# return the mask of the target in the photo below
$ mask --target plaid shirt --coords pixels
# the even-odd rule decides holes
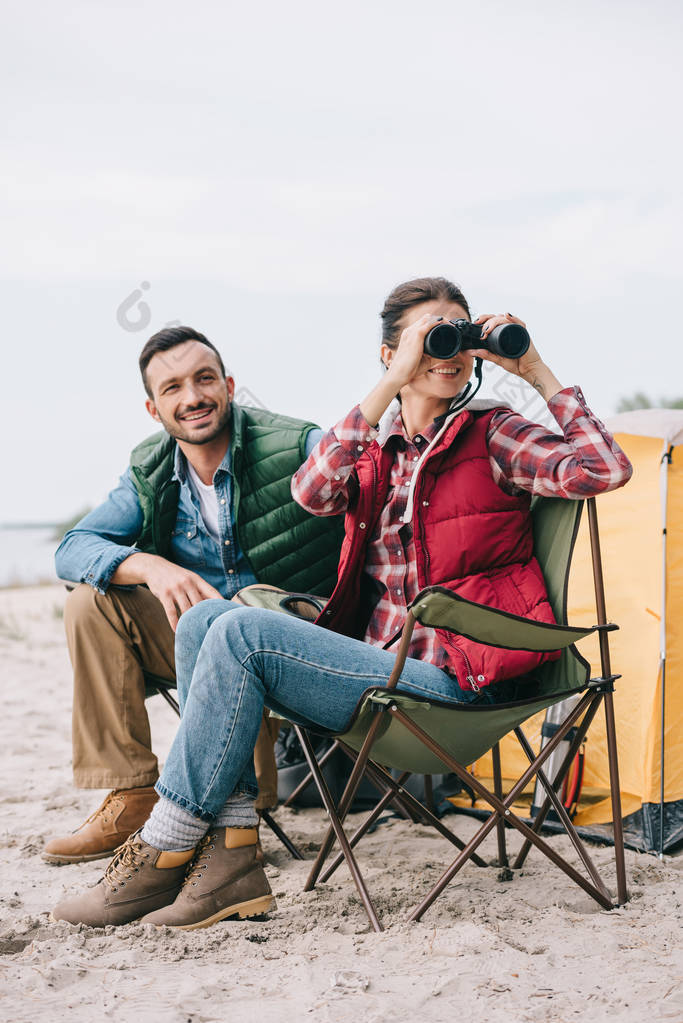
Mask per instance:
[[[487,436],[490,464],[494,480],[505,492],[580,499],[624,486],[632,474],[631,464],[602,423],[590,412],[579,388],[566,388],[549,400],[548,407],[563,432],[557,435],[509,410],[501,409],[492,416]],[[443,416],[433,422],[424,432],[411,439],[407,435],[399,412],[381,446],[390,445],[394,453],[388,496],[368,546],[364,571],[373,580],[378,598],[364,638],[370,644],[384,646],[401,630],[409,606],[418,593],[417,568],[412,525],[403,523],[412,471],[422,452],[443,425]],[[378,429],[369,426],[357,406],[325,435],[292,479],[292,497],[308,511],[319,516],[345,513],[348,505],[348,481],[359,458],[378,437]],[[408,655],[442,667],[446,660],[434,630],[416,625]]]

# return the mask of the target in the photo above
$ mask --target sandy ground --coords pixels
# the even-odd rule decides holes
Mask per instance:
[[[263,838],[278,909],[263,921],[223,923],[208,930],[183,934],[136,925],[98,930],[48,922],[48,911],[68,889],[97,882],[103,863],[58,868],[44,863],[39,854],[48,836],[76,827],[104,794],[74,790],[70,776],[70,670],[62,630],[63,591],[58,586],[0,592],[0,654],[4,697],[0,736],[3,761],[0,797],[0,1016],[5,1022],[112,1019],[202,1023],[223,1020],[291,1021],[310,1018],[325,1021],[481,1020],[486,1021],[683,1021],[681,930],[681,857],[664,860],[628,852],[629,904],[606,913],[536,853],[510,882],[499,880],[499,870],[467,867],[419,924],[406,924],[407,914],[452,858],[449,844],[425,829],[391,819],[368,838],[359,858],[387,929],[382,935],[371,932],[346,868],[311,894],[301,892],[308,864],[293,861],[268,831]],[[325,827],[320,811],[278,811],[279,820],[311,859]],[[157,752],[163,757],[173,736],[176,720],[159,697],[149,702]],[[595,858],[613,884],[610,849],[595,848]],[[473,833],[475,821],[449,816],[463,838]],[[495,857],[495,841],[483,845],[485,858]],[[565,852],[569,843],[555,838],[550,840]]]

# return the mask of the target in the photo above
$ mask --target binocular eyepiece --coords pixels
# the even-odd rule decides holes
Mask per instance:
[[[505,358],[516,359],[525,354],[530,344],[530,336],[523,326],[513,323],[500,324],[493,329],[486,338],[482,338],[482,326],[462,318],[437,324],[426,334],[424,342],[424,352],[434,358],[444,360],[451,359],[462,350],[485,349]]]

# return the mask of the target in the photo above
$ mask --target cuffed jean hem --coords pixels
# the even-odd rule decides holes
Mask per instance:
[[[205,822],[212,823],[219,814],[205,810],[197,804],[163,785],[159,780],[155,785],[155,790],[157,794],[173,802],[185,810],[192,815]],[[243,784],[231,794],[233,795],[244,795],[251,799],[255,799],[258,793],[258,787]]]
[[[73,772],[73,782],[75,787],[81,789],[124,789],[154,786],[159,776],[158,771],[150,772],[143,775],[124,776],[116,775],[107,772],[91,773],[80,771]]]

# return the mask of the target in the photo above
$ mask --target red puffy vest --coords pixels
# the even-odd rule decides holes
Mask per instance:
[[[415,482],[413,524],[419,588],[440,584],[473,601],[544,622],[555,622],[539,565],[534,557],[529,495],[509,496],[493,480],[486,441],[489,422],[495,410],[475,414],[466,410],[455,417],[425,461]],[[387,497],[393,453],[375,442],[360,458],[356,467],[358,487],[351,499],[345,521],[345,537],[341,551],[337,585],[317,623],[341,634],[363,638],[371,610],[363,608],[361,584],[367,546]],[[509,650],[481,644],[444,630],[437,630],[446,653],[447,669],[456,676],[462,689],[471,689],[527,674],[544,661],[557,659],[559,654]]]

